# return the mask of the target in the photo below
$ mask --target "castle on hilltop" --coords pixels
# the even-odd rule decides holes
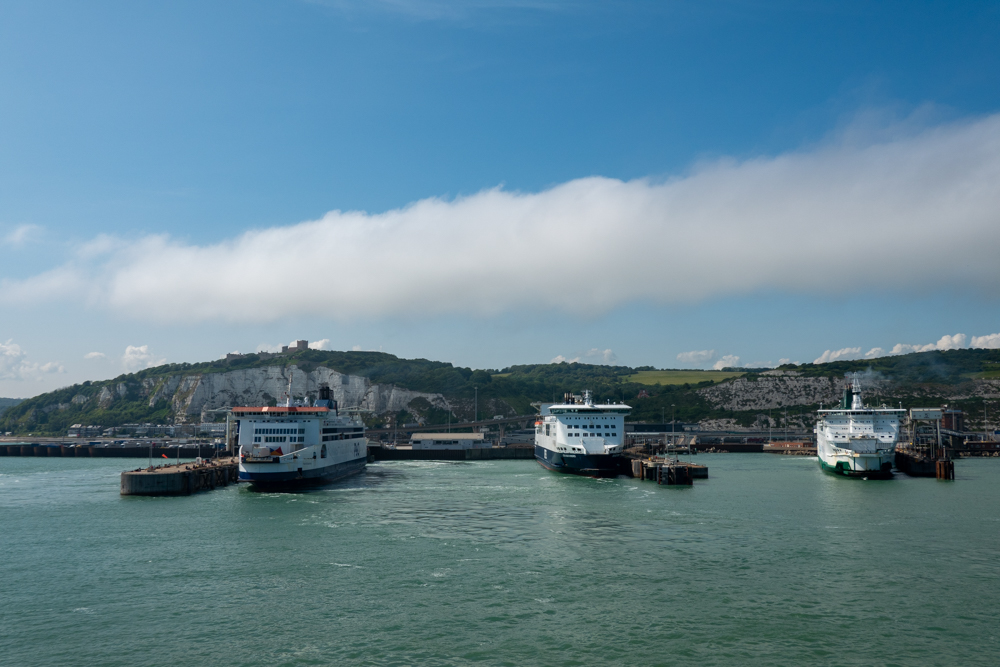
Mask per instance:
[[[280,353],[263,352],[257,353],[257,356],[264,359],[276,356],[280,354],[290,354],[309,349],[307,340],[297,340],[290,346],[282,346]],[[225,357],[225,361],[230,361],[237,360],[247,355],[239,353],[227,353]]]

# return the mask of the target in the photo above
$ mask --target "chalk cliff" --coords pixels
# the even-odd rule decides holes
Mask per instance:
[[[404,411],[413,399],[422,398],[438,409],[451,409],[443,395],[411,391],[394,386],[372,383],[365,377],[343,374],[325,367],[318,367],[308,373],[293,365],[237,370],[219,373],[180,375],[143,379],[140,385],[130,387],[125,383],[103,388],[96,398],[101,408],[107,408],[133,391],[147,399],[150,409],[162,400],[168,401],[177,422],[205,420],[212,410],[236,406],[259,406],[283,402],[291,377],[291,394],[294,399],[317,399],[321,385],[328,385],[341,408],[359,408],[377,413]]]

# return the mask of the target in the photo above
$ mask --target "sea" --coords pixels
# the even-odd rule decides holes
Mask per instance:
[[[1000,665],[1000,459],[957,460],[955,482],[899,476],[887,481],[845,479],[822,473],[815,458],[753,454],[698,454],[711,476],[688,487],[669,487],[627,478],[600,480],[550,473],[531,461],[437,462],[378,462],[353,479],[302,493],[261,493],[241,484],[184,498],[120,497],[119,474],[129,463],[121,459],[0,458],[0,657],[2,665],[512,665]]]

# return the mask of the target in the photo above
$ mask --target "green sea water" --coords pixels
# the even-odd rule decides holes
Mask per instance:
[[[261,494],[241,485],[183,498],[119,497],[118,476],[126,461],[112,459],[0,458],[0,662],[4,665],[672,665],[1000,665],[1000,459],[956,461],[956,482],[907,478],[868,482],[825,475],[814,458],[722,454],[697,456],[712,476],[690,488],[663,487],[630,479],[596,480],[549,473],[531,461],[378,463],[351,480],[302,494]]]

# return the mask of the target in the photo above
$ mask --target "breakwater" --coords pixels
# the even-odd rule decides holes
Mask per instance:
[[[175,459],[209,458],[216,454],[217,450],[213,445],[183,445],[170,447],[156,446],[134,446],[43,443],[9,443],[0,445],[0,456],[64,457],[105,458],[134,458]]]

